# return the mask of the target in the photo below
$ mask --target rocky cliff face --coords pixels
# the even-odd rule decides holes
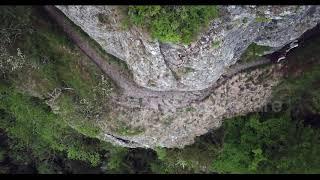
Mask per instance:
[[[207,31],[200,33],[196,41],[189,45],[185,46],[180,44],[160,43],[156,40],[151,39],[147,33],[140,29],[135,27],[125,30],[121,26],[122,14],[117,6],[57,6],[63,13],[101,45],[103,49],[127,63],[134,76],[135,82],[141,86],[160,91],[173,90],[200,90],[208,87],[216,81],[224,71],[225,67],[229,66],[235,63],[248,46],[253,42],[262,45],[272,47],[271,51],[276,50],[289,43],[300,36],[305,31],[315,26],[320,20],[320,6],[219,6],[220,17],[212,21],[210,28]]]
[[[107,141],[124,146],[131,147],[142,147],[153,148],[158,147],[181,148],[194,142],[194,138],[204,134],[213,129],[219,128],[225,118],[230,118],[239,115],[244,115],[250,112],[260,111],[270,100],[272,92],[272,88],[279,83],[282,75],[279,71],[280,67],[276,65],[267,67],[263,69],[259,69],[249,72],[245,72],[238,74],[219,87],[206,99],[198,103],[193,103],[189,106],[172,111],[165,111],[150,109],[128,108],[120,105],[112,104],[112,112],[106,120],[100,122],[100,127],[106,132],[101,138]],[[114,130],[114,124],[120,124],[134,131],[134,135],[130,135],[126,133],[120,133]],[[108,118],[118,122],[112,124]],[[279,106],[278,103],[273,106]]]
[[[166,91],[170,90],[183,91],[195,91],[204,89],[214,84],[230,65],[235,64],[247,47],[252,43],[271,47],[270,52],[277,50],[294,40],[320,22],[320,6],[219,6],[220,17],[212,21],[210,27],[204,32],[200,33],[196,41],[187,46],[179,44],[161,43],[150,38],[147,32],[136,27],[132,27],[126,30],[122,28],[121,23],[122,16],[117,6],[57,6],[65,15],[86,32],[89,36],[100,44],[105,51],[126,62],[133,75],[135,83],[143,87],[156,91]],[[202,101],[192,103],[186,106],[173,109],[167,108],[165,112],[160,108],[154,108],[140,107],[132,108],[116,103],[110,105],[108,116],[98,123],[103,131],[100,138],[122,146],[135,147],[147,147],[154,148],[158,146],[167,147],[181,147],[193,143],[195,137],[204,134],[209,130],[219,127],[223,119],[256,111],[270,101],[273,86],[277,85],[282,75],[279,65],[273,65],[263,68],[248,72],[239,73],[214,90],[210,96]],[[170,101],[161,103],[170,107]]]

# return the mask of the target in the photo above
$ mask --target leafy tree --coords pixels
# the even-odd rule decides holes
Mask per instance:
[[[317,155],[319,152],[319,142],[320,134],[319,130],[309,127],[305,127],[301,121],[296,122],[291,120],[290,116],[283,116],[265,119],[257,115],[252,115],[247,117],[240,117],[229,120],[226,121],[224,128],[227,129],[223,149],[218,158],[214,160],[213,165],[214,170],[221,173],[315,173],[319,172],[319,168],[318,164],[320,160]]]

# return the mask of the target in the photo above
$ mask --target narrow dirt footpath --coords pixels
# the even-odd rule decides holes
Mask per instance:
[[[113,80],[120,89],[120,95],[112,98],[115,102],[128,107],[148,108],[161,110],[162,111],[171,111],[178,108],[187,106],[191,103],[201,101],[210,95],[213,90],[224,83],[228,79],[235,74],[247,69],[270,63],[270,60],[265,58],[251,63],[231,67],[221,78],[210,87],[206,89],[197,91],[155,91],[139,86],[128,76],[122,73],[124,71],[119,66],[112,64],[103,58],[77,31],[65,16],[53,6],[44,6],[45,9],[50,17],[55,20],[57,24],[61,27],[66,34],[107,76]]]

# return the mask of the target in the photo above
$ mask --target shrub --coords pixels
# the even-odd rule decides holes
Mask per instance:
[[[132,24],[146,28],[150,31],[152,37],[157,39],[162,42],[168,42],[189,44],[202,29],[207,27],[210,21],[218,16],[218,10],[216,6],[129,6],[128,15],[129,20]]]
[[[320,133],[317,129],[313,129],[310,127],[304,127],[301,121],[293,121],[290,117],[285,115],[271,118],[264,118],[257,115],[252,115],[245,117],[238,117],[225,122],[224,127],[226,130],[226,134],[223,147],[223,151],[219,154],[218,158],[213,161],[213,169],[220,173],[315,173],[319,172],[318,166],[319,158],[316,154],[319,153],[319,144]]]
[[[249,45],[246,50],[241,56],[239,60],[239,62],[245,63],[254,61],[261,57],[267,51],[271,49],[270,47],[266,46],[257,45],[256,43],[253,43]]]

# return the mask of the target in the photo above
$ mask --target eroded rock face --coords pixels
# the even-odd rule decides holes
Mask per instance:
[[[212,21],[210,28],[206,31],[201,33],[195,42],[187,46],[177,44],[161,43],[150,38],[147,32],[134,26],[125,31],[121,26],[121,14],[118,7],[114,6],[57,6],[63,13],[101,45],[107,52],[126,62],[132,73],[136,84],[156,91],[181,90],[195,91],[204,89],[214,84],[226,70],[226,68],[235,63],[250,44],[254,42],[258,44],[271,47],[270,53],[289,43],[320,22],[320,6],[219,6],[221,16]],[[205,134],[211,129],[220,127],[223,119],[256,111],[268,103],[271,97],[273,87],[277,85],[282,76],[279,65],[272,65],[267,67],[237,74],[213,91],[209,97],[199,102],[194,102],[189,105],[176,108],[167,108],[166,112],[158,108],[129,107],[115,103],[109,105],[109,114],[97,123],[103,131],[99,138],[120,145],[130,147],[137,147],[154,148],[159,146],[172,148],[177,147],[181,148],[194,142],[195,137]],[[162,104],[170,104],[169,101]]]
[[[216,81],[224,71],[226,67],[234,64],[249,45],[254,42],[260,45],[272,47],[270,51],[274,51],[282,47],[297,38],[307,30],[315,26],[320,20],[320,6],[219,6],[220,12],[220,17],[212,21],[209,29],[204,32],[200,33],[196,41],[187,46],[179,44],[161,43],[150,38],[147,32],[135,27],[125,30],[121,24],[122,15],[118,6],[57,6],[63,13],[95,40],[109,53],[126,62],[131,70],[133,74],[135,82],[141,86],[160,91],[173,90],[200,90],[208,87]]]
[[[105,134],[99,137],[107,141],[124,146],[133,147],[137,147],[154,148],[159,146],[172,148],[176,147],[180,148],[193,143],[195,137],[205,134],[211,129],[215,129],[221,126],[223,119],[235,116],[244,115],[250,112],[260,111],[270,100],[272,92],[272,88],[278,84],[283,74],[279,71],[280,65],[272,65],[261,69],[257,69],[250,72],[243,72],[234,76],[224,84],[219,87],[207,98],[203,101],[198,103],[193,103],[186,107],[180,108],[175,111],[160,112],[157,110],[134,108],[128,108],[114,104],[112,104],[112,111],[106,119],[100,122],[100,127],[104,130]],[[131,135],[127,135],[120,131],[115,130],[118,124],[124,126],[136,131],[136,133]],[[128,142],[118,141],[122,138]],[[113,124],[111,121],[115,121]]]

